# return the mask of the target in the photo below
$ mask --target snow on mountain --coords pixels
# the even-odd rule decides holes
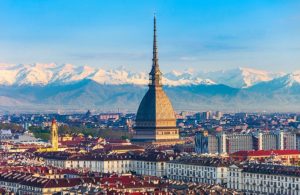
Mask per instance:
[[[99,68],[95,68],[87,66],[83,66],[77,67],[70,64],[59,65],[53,64],[10,65],[0,64],[0,85],[37,85],[58,84],[71,83],[82,80],[86,79],[90,79],[95,81],[101,84],[131,84],[144,85],[148,84],[148,73],[143,72],[137,73],[128,71],[122,68],[110,70],[106,70]],[[184,72],[173,71],[164,75],[163,82],[167,85],[177,86],[178,85],[205,84],[214,84],[214,82],[208,79],[203,79],[198,77],[194,77],[190,72]]]
[[[109,110],[113,107],[117,108],[135,110],[145,92],[146,88],[138,85],[148,85],[148,72],[133,72],[120,68],[111,70],[107,70],[86,66],[74,66],[70,64],[59,65],[53,64],[13,65],[0,64],[0,111],[10,111],[14,110],[23,111],[53,111],[59,109],[73,110],[78,110],[94,108],[101,110]],[[197,72],[188,70],[184,71],[172,71],[164,74],[163,83],[173,87],[166,87],[166,92],[176,107],[181,110],[191,109],[198,110],[224,110],[233,111],[242,109],[250,111],[296,111],[300,109],[300,70],[289,74],[275,73],[245,68],[240,68],[231,70],[210,72]],[[119,84],[135,84],[134,86],[124,85],[120,86]]]
[[[94,68],[86,66],[76,67],[71,64],[65,64],[63,65],[54,67],[52,70],[54,74],[53,75],[53,76],[49,81],[48,83],[70,83],[82,80],[87,78],[93,74],[94,74],[96,70]]]
[[[17,65],[7,64],[0,64],[0,85],[36,85],[59,84],[65,84],[72,83],[86,79],[93,80],[101,84],[131,84],[144,85],[148,84],[148,73],[144,72],[133,72],[126,70],[123,68],[108,70],[86,66],[75,66],[71,64],[58,65],[53,63],[49,64],[41,64],[37,63],[35,64],[21,64]],[[269,81],[284,76],[289,76],[282,73],[272,73],[265,71],[247,68],[234,69],[208,72],[196,72],[191,70],[181,71],[176,71],[174,70],[163,75],[163,83],[170,86],[187,85],[205,85],[222,84],[237,88],[247,88],[258,83]],[[300,71],[289,75],[291,82],[299,82]]]
[[[20,70],[17,75],[16,79],[16,83],[17,83],[20,85],[34,85],[36,84],[41,85],[45,85],[49,83],[49,81],[53,75],[53,72],[50,71],[44,68],[44,66],[40,64],[38,64],[34,66],[29,66],[27,65],[20,69]]]
[[[268,81],[269,81],[277,77],[282,75],[282,73],[272,73],[265,71],[247,68],[236,68],[238,69],[233,69],[217,71],[205,73],[205,74],[208,78],[213,80],[217,83],[225,84],[226,85],[237,88],[246,88],[254,85],[261,82]]]
[[[15,83],[16,82],[16,78],[20,68],[17,66],[5,64],[0,64],[0,84],[5,85],[11,85]]]
[[[289,87],[293,86],[295,84],[300,84],[300,72],[297,73],[297,72],[289,74],[288,74],[285,76],[284,76],[286,80],[285,81],[286,86]]]
[[[147,76],[147,74],[145,73],[132,73],[128,71],[124,70],[109,70],[107,71],[102,69],[98,69],[94,74],[89,77],[88,78],[93,80],[99,83],[104,84],[132,84],[143,85],[148,83]]]
[[[183,85],[202,84],[208,85],[215,84],[216,84],[215,82],[210,79],[203,79],[203,77],[201,77],[193,72],[189,70],[184,71],[182,72],[173,70],[171,72],[164,74],[164,77],[163,82],[168,84],[169,85],[174,86]]]
[[[296,85],[300,85],[300,71],[296,71],[296,72],[284,75],[273,80],[267,83],[270,85],[270,86],[278,88],[290,88]]]
[[[261,94],[266,94],[271,97],[273,96],[277,96],[281,98],[282,99],[284,99],[283,95],[284,96],[288,96],[292,94],[300,95],[300,72],[296,71],[296,72],[288,74],[281,76],[269,81],[259,83],[255,85],[248,88],[247,88],[249,92],[253,92]]]

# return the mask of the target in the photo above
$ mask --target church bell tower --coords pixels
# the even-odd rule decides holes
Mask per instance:
[[[58,128],[57,123],[55,119],[52,120],[51,129],[51,141],[52,149],[55,151],[59,150],[58,149]]]

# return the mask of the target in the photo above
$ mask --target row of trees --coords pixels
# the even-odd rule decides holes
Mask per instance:
[[[29,129],[30,132],[33,133],[36,138],[39,138],[45,141],[48,141],[50,138],[50,130],[49,128],[45,128],[43,129],[42,127],[34,126],[30,126]]]
[[[82,134],[85,136],[99,137],[115,139],[127,139],[131,138],[131,136],[127,131],[121,130],[104,129],[96,128],[89,128],[84,126],[76,127],[78,126],[71,127],[67,125],[60,125],[58,129],[59,135],[63,135],[68,134],[72,135],[75,134]],[[39,138],[46,141],[50,139],[50,129],[49,127],[45,128],[35,126],[31,126],[30,128],[29,126],[29,131],[33,133],[36,138]]]
[[[9,129],[13,131],[11,132],[21,132],[23,131],[23,127],[17,124],[13,123],[0,123],[0,129]]]

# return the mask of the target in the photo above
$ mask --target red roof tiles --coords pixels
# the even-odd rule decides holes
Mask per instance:
[[[300,151],[296,150],[259,150],[257,151],[239,151],[232,154],[230,155],[233,156],[239,156],[246,157],[261,156],[265,156],[278,155],[276,156],[285,155],[300,155]]]

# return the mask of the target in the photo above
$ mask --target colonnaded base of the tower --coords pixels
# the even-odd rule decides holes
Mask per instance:
[[[148,144],[160,146],[161,145],[170,145],[183,144],[184,142],[184,140],[179,139],[179,136],[177,132],[179,130],[175,129],[170,129],[172,130],[161,130],[163,131],[158,130],[154,131],[152,130],[148,131],[142,130],[136,130],[136,133],[131,140],[132,143],[139,145],[150,145]]]
[[[131,142],[136,145],[142,146],[146,145],[161,146],[172,146],[180,144],[184,144],[186,142],[183,140],[178,139],[174,139],[166,140],[168,139],[162,140],[152,140],[142,139],[144,140],[140,139],[132,139]]]

